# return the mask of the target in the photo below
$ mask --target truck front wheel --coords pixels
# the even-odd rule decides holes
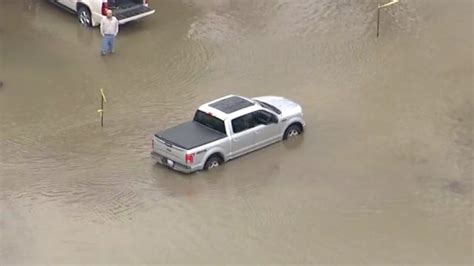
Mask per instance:
[[[291,125],[286,129],[286,130],[283,137],[283,140],[297,136],[301,134],[303,130],[301,125],[296,123]]]
[[[223,160],[219,157],[221,156],[216,155],[212,155],[206,162],[204,168],[206,170],[210,170],[219,167],[223,162]]]

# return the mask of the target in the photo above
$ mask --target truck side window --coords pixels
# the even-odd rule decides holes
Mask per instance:
[[[257,124],[254,118],[254,114],[252,113],[239,117],[232,120],[232,125],[233,131],[234,133],[238,133],[252,128],[256,126]]]
[[[255,119],[257,123],[263,125],[267,125],[271,123],[271,122],[275,120],[274,115],[268,112],[263,110],[258,110],[260,111],[254,112],[255,116]]]
[[[223,121],[209,114],[207,114],[199,110],[197,110],[194,117],[194,121],[219,132],[226,134],[225,126]]]

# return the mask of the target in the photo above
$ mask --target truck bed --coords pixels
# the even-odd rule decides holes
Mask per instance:
[[[226,137],[226,135],[217,131],[213,130],[194,121],[190,121],[158,133],[154,135],[169,144],[188,150],[210,143],[221,139]]]

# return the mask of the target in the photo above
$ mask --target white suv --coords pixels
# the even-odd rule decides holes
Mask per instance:
[[[117,18],[120,24],[122,24],[148,16],[156,12],[154,10],[148,7],[148,0],[49,0],[52,2],[76,14],[80,23],[87,26],[98,26],[105,15],[106,10],[110,8],[113,12],[113,15]]]

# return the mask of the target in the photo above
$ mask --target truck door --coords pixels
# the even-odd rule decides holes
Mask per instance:
[[[252,150],[255,145],[255,133],[254,131],[256,124],[253,114],[247,114],[240,117],[233,119],[231,123],[233,133],[231,137],[231,153],[230,157],[233,158],[244,154]]]
[[[264,110],[260,110],[253,113],[256,121],[257,125],[255,129],[255,148],[259,148],[270,144],[275,142],[281,138],[281,126],[278,122],[277,116],[271,113]]]

